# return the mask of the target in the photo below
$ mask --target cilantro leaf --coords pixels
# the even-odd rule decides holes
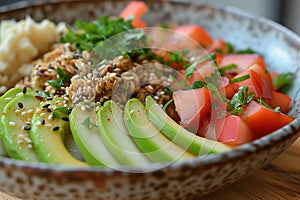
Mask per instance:
[[[92,122],[91,123],[90,117],[87,117],[81,124],[87,128],[87,129],[91,131],[93,128],[97,128],[98,126],[98,125]]]
[[[54,108],[52,115],[53,113],[53,119],[59,118],[57,119],[59,119],[63,117],[69,116],[70,112],[71,114],[71,109],[70,109],[66,107],[60,107],[55,109]]]
[[[287,73],[280,74],[280,75],[274,78],[273,79],[272,81],[274,86],[280,89],[279,90],[279,91],[284,92],[289,89],[289,88],[292,84],[293,81],[295,77],[295,74],[291,72],[287,72]]]
[[[69,28],[66,34],[60,38],[60,41],[64,43],[70,43],[77,47],[81,51],[85,50],[90,51],[97,46],[101,44],[101,42],[110,37],[117,34],[134,28],[131,24],[131,20],[125,20],[121,18],[112,19],[107,16],[103,16],[94,22],[75,21],[73,28]]]
[[[248,87],[246,86],[241,86],[240,88],[239,86],[238,92],[234,94],[234,95],[230,101],[229,100],[227,110],[229,111],[233,111],[230,113],[235,115],[239,114],[241,111],[242,113],[242,108],[248,104],[252,99],[253,101],[254,93],[253,91],[249,93],[248,92]]]

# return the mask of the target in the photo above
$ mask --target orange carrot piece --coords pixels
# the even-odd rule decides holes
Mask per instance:
[[[181,25],[174,30],[185,35],[188,37],[189,37],[205,47],[208,47],[213,44],[213,40],[209,34],[201,27],[197,25],[191,24],[187,24],[189,25]]]

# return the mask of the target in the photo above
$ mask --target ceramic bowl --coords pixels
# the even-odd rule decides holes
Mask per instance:
[[[243,145],[232,151],[216,155],[210,155],[200,159],[196,158],[183,162],[178,162],[159,170],[150,171],[156,168],[161,164],[154,164],[146,167],[149,172],[145,173],[130,173],[136,169],[127,168],[124,172],[111,169],[103,169],[92,167],[85,169],[38,163],[28,163],[7,158],[0,158],[0,190],[14,196],[26,199],[59,199],[112,200],[123,199],[127,200],[174,199],[192,199],[210,192],[235,181],[266,165],[294,142],[299,135],[300,123],[300,102],[297,94],[300,82],[298,69],[300,61],[300,38],[289,30],[269,20],[233,8],[214,5],[197,5],[176,1],[147,1],[150,10],[144,19],[150,24],[156,24],[160,22],[194,23],[203,26],[214,38],[221,37],[239,49],[250,47],[264,56],[266,63],[271,71],[282,72],[290,71],[298,73],[289,94],[295,100],[291,113],[297,117],[292,123],[271,134],[248,144]],[[30,14],[36,20],[47,18],[58,22],[62,20],[71,23],[76,19],[92,20],[102,15],[118,14],[127,2],[123,1],[93,0],[87,1],[79,0],[77,1],[48,1],[42,4],[35,2],[33,6],[22,3],[0,8],[0,19],[20,19]]]

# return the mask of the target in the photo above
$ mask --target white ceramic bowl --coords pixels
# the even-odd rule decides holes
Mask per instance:
[[[269,135],[248,144],[243,145],[232,151],[216,155],[210,155],[201,159],[197,158],[182,162],[177,162],[172,165],[159,170],[146,173],[129,173],[136,170],[128,168],[125,172],[108,169],[103,169],[92,167],[84,169],[55,165],[48,165],[40,163],[28,163],[7,158],[0,158],[0,190],[12,195],[28,199],[78,199],[91,200],[128,199],[133,200],[138,199],[142,200],[151,199],[192,199],[212,191],[226,184],[231,183],[249,174],[255,170],[262,167],[268,163],[294,142],[299,135],[300,123],[299,116],[300,112],[298,92],[300,81],[299,77],[300,49],[300,38],[289,30],[269,20],[246,13],[237,9],[214,5],[197,5],[168,1],[147,1],[150,11],[145,16],[145,20],[150,24],[161,22],[194,23],[203,26],[214,38],[221,37],[239,49],[250,47],[264,56],[266,63],[271,71],[282,72],[290,71],[298,73],[289,94],[294,100],[294,105],[291,113],[297,117],[292,123]],[[0,8],[0,19],[20,19],[29,14],[35,19],[39,20],[47,18],[58,22],[62,20],[71,23],[76,19],[93,20],[102,15],[118,14],[127,2],[123,1],[95,0],[87,1],[79,0],[77,1],[49,1],[43,4],[29,5],[25,3],[17,4],[13,6]],[[159,162],[146,168],[150,169],[160,166]]]

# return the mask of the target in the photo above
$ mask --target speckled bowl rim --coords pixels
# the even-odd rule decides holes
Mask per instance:
[[[198,157],[183,161],[177,161],[165,167],[165,163],[154,163],[144,167],[124,167],[122,171],[117,170],[110,168],[104,168],[92,166],[86,168],[73,166],[58,165],[54,165],[38,162],[33,162],[33,163],[2,157],[0,159],[0,165],[24,168],[28,168],[42,171],[63,172],[67,172],[100,173],[98,172],[107,173],[115,173],[128,174],[134,172],[151,171],[152,168],[155,171],[163,171],[174,170],[178,168],[189,167],[194,167],[202,165],[207,166],[209,165],[222,164],[222,162],[230,162],[230,160],[239,160],[244,156],[256,152],[260,149],[270,148],[282,140],[285,140],[291,137],[295,137],[295,141],[300,134],[300,111],[297,111],[297,116],[291,123],[280,129],[272,133],[254,141],[240,146],[230,151],[216,154],[210,154],[204,157]],[[245,18],[256,21],[284,34],[294,41],[300,44],[300,38],[297,34],[285,27],[271,20],[231,6],[222,6],[216,3],[196,3],[197,6],[208,6],[221,12],[225,12],[238,17]],[[43,2],[35,0],[35,1],[28,2],[24,1],[8,5],[0,6],[0,13],[8,12],[35,6],[39,6],[47,4],[55,4],[65,2],[71,2],[66,0],[61,1],[59,0],[47,0]],[[168,0],[172,3],[183,4],[191,4],[181,0]],[[300,105],[300,97],[296,103]],[[84,0],[76,0],[75,1],[81,2]]]

